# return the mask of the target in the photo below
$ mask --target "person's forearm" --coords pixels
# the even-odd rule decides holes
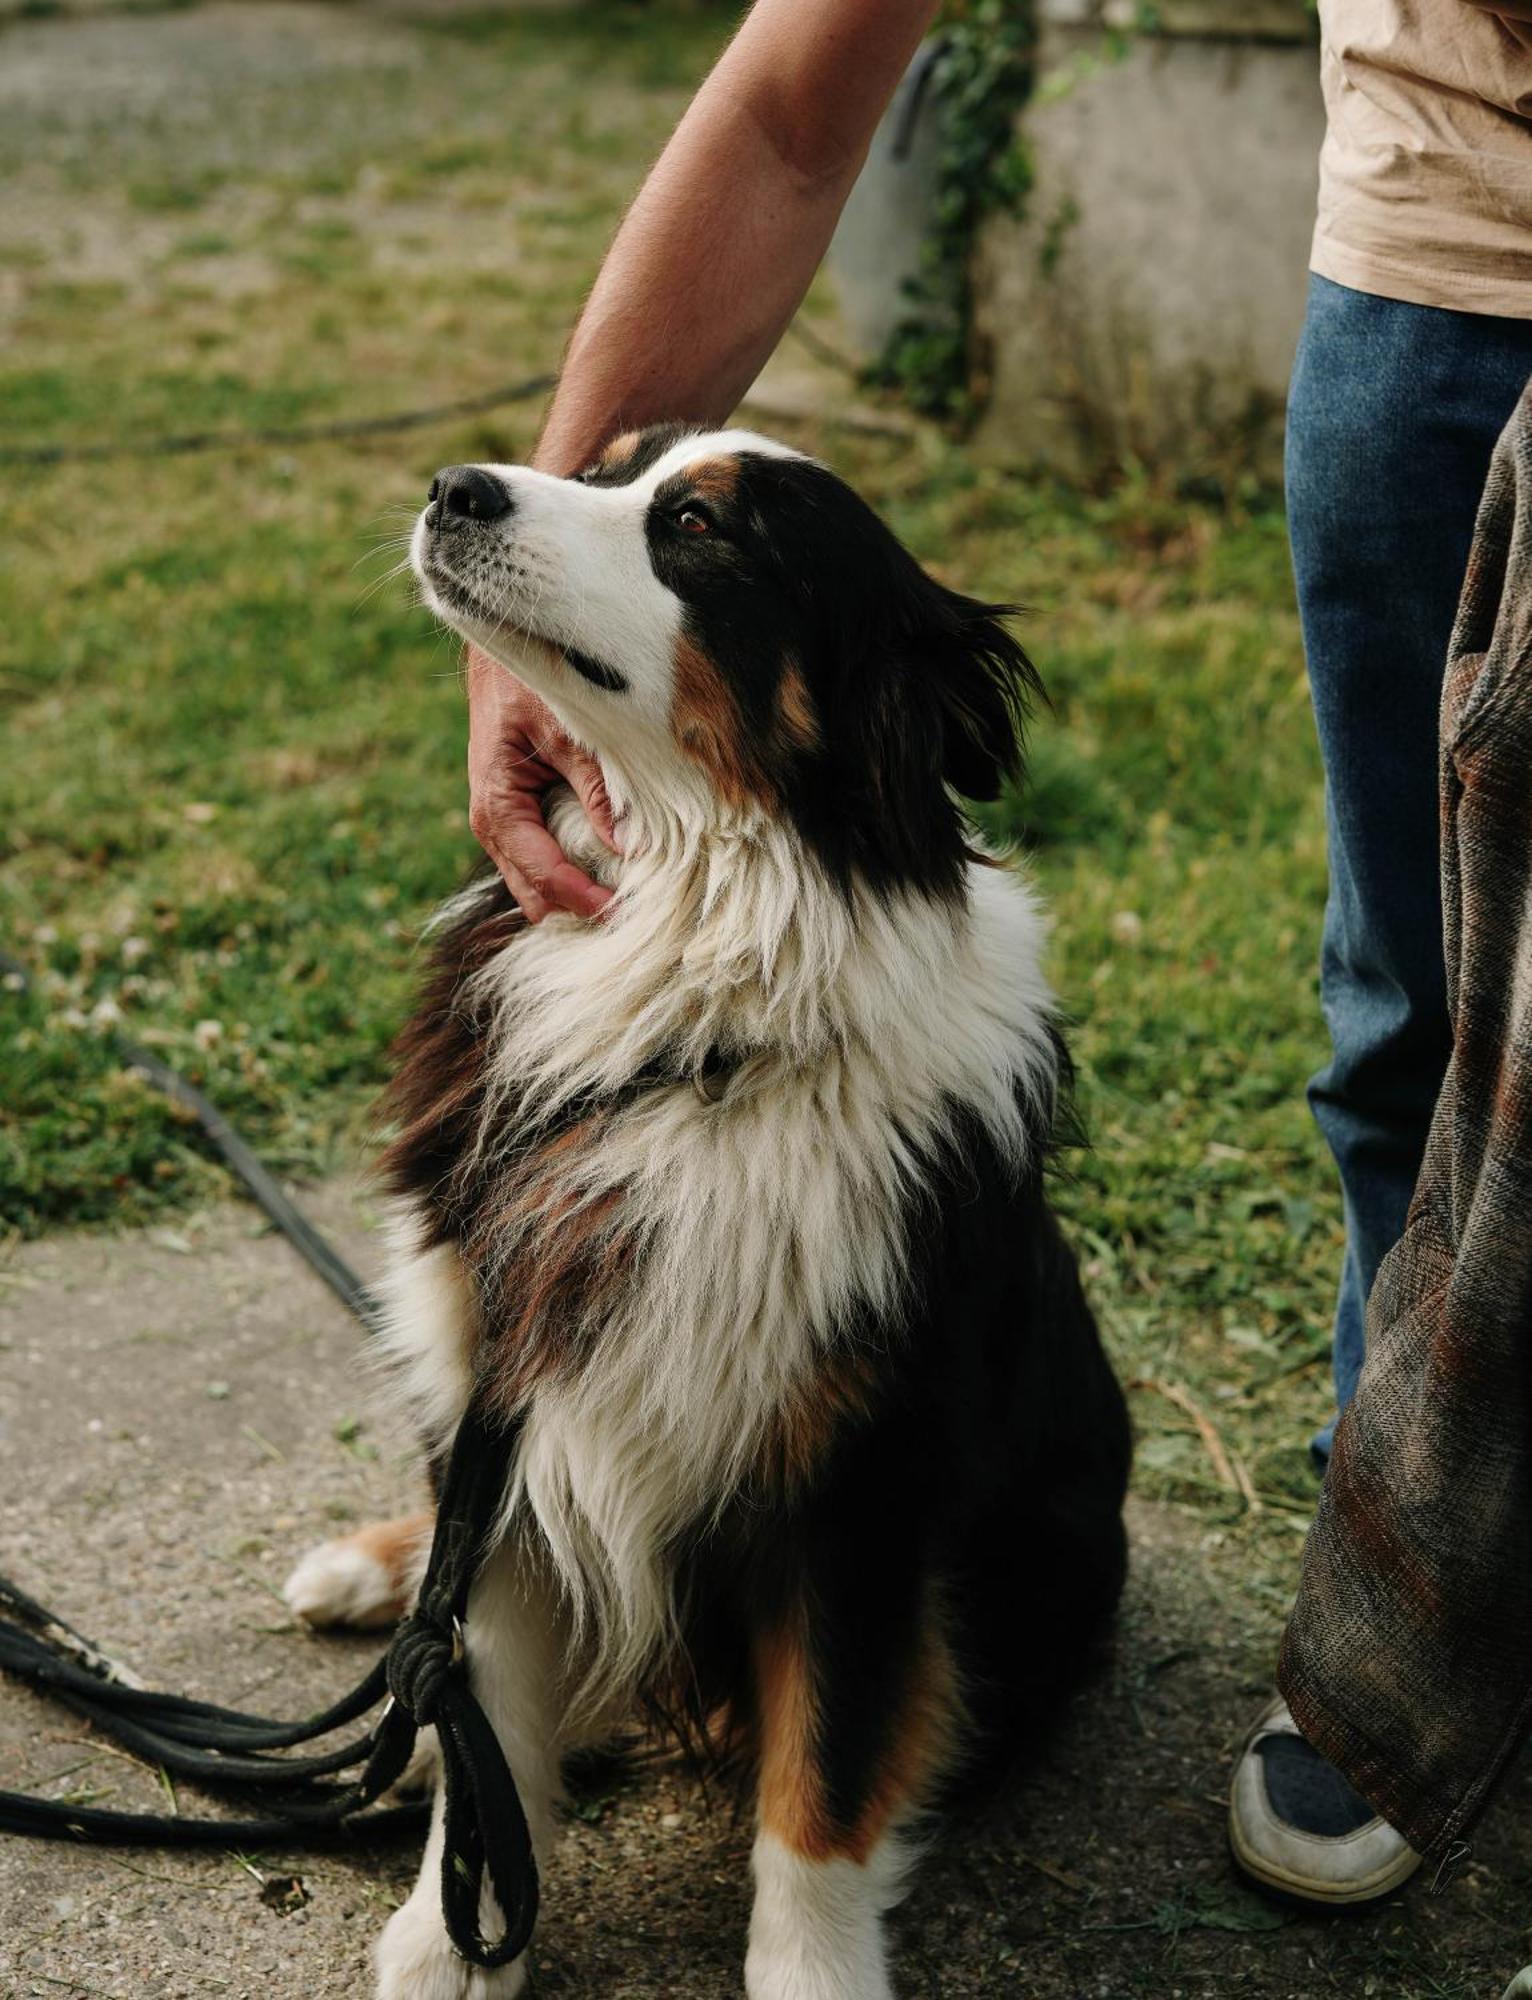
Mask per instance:
[[[792,178],[742,108],[718,104],[679,132],[641,194],[611,251],[568,349],[557,392],[535,462],[561,475],[579,468],[612,435],[670,417],[717,424],[729,415],[759,371],[800,303],[829,240],[853,175],[806,183]],[[730,160],[729,178],[703,186],[703,177],[722,154]]]
[[[668,418],[718,424],[733,410],[775,345],[812,279],[884,109],[936,8],[937,0],[760,0],[693,103],[620,229],[573,337],[535,463],[561,477],[576,471],[620,431]],[[610,897],[563,855],[544,824],[540,795],[556,775],[572,783],[602,837],[617,841],[598,766],[531,693],[491,659],[469,648],[471,824],[530,922],[559,910],[594,916]]]
[[[579,468],[615,433],[667,418],[720,423],[743,397],[799,305],[832,235],[879,118],[935,10],[936,0],[760,0],[694,101],[622,225],[571,341],[535,462],[561,475]]]

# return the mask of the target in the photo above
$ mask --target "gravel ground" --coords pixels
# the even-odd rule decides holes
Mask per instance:
[[[8,1473],[0,1565],[156,1682],[267,1711],[304,1713],[358,1677],[376,1642],[316,1638],[294,1627],[276,1593],[288,1566],[319,1535],[415,1503],[420,1485],[408,1442],[372,1404],[355,1328],[286,1248],[244,1210],[232,1208],[130,1238],[57,1238],[13,1250],[0,1269],[0,1440]],[[1224,1860],[1221,1800],[1231,1742],[1260,1689],[1276,1620],[1242,1593],[1229,1549],[1190,1514],[1134,1503],[1135,1568],[1116,1659],[1007,1814],[956,1835],[927,1866],[899,1923],[902,1994],[1067,2000],[1146,1993],[1489,1995],[1522,1953],[1514,1884],[1526,1874],[1525,1812],[1500,1812],[1465,1883],[1440,1900],[1418,1890],[1384,1913],[1327,1924],[1277,1910],[1239,1887]],[[312,2000],[367,1993],[369,1943],[410,1880],[413,1855],[398,1845],[346,1856],[99,1853],[11,1841],[0,1844],[0,1995]],[[595,2000],[711,2000],[737,1991],[746,1906],[747,1831],[681,1774],[659,1766],[580,1799],[549,1880],[537,1957],[539,1994]],[[0,1693],[0,1785],[149,1806],[163,1803],[152,1780],[55,1709],[9,1688]],[[351,1188],[330,1187],[312,1205],[364,1270],[373,1257],[366,1204]],[[299,1873],[309,1900],[286,1914],[261,1900],[266,1878]]]

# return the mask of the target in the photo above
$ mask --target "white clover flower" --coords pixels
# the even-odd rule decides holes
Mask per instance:
[[[219,1044],[223,1039],[224,1031],[222,1023],[215,1019],[204,1019],[195,1024],[193,1031],[193,1039],[196,1046],[204,1052],[209,1051]]]

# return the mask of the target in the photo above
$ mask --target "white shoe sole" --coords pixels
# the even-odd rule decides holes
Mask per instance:
[[[1341,1907],[1377,1900],[1393,1892],[1411,1878],[1421,1866],[1421,1856],[1406,1847],[1389,1864],[1367,1876],[1342,1883],[1313,1878],[1291,1871],[1252,1850],[1244,1839],[1238,1821],[1230,1817],[1229,1838],[1235,1860],[1245,1874],[1264,1887],[1318,1906]]]

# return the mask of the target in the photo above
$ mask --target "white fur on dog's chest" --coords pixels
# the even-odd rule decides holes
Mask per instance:
[[[644,1233],[640,1269],[612,1317],[589,1333],[590,1358],[572,1378],[539,1384],[532,1397],[520,1455],[520,1498],[532,1509],[570,1590],[592,1600],[608,1639],[607,1667],[635,1674],[667,1633],[670,1582],[663,1550],[726,1503],[743,1483],[777,1420],[809,1387],[831,1337],[856,1309],[897,1310],[908,1190],[899,1169],[893,1099],[855,1066],[830,1063],[812,1078],[742,1077],[719,1105],[708,1104],[684,1084],[618,1119],[600,1159]]]
[[[830,1341],[857,1314],[896,1321],[905,1276],[905,1217],[956,1106],[980,1120],[1009,1158],[1028,1143],[1018,1098],[1051,1092],[1054,1057],[1040,956],[1042,926],[1024,886],[1007,871],[975,865],[966,910],[915,897],[854,905],[806,877],[802,854],[785,846],[773,869],[757,850],[746,870],[704,853],[686,874],[661,865],[633,870],[612,919],[597,926],[557,920],[515,940],[478,975],[478,996],[492,1004],[494,1045],[479,1153],[491,1165],[527,1117],[615,1092],[656,1057],[697,1069],[714,1049],[751,1051],[716,1104],[685,1083],[643,1091],[603,1122],[598,1143],[572,1150],[548,1199],[559,1215],[582,1203],[616,1216],[633,1247],[630,1276],[600,1296],[600,1320],[581,1329],[579,1366],[539,1375],[530,1392],[511,1505],[534,1515],[567,1591],[603,1632],[603,1680],[635,1678],[667,1638],[672,1603],[664,1550],[733,1497],[780,1414],[810,1383]],[[400,1277],[414,1311],[396,1311],[393,1334],[429,1426],[444,1430],[455,1419],[453,1383],[466,1395],[466,1361],[445,1372],[422,1348],[418,1292],[406,1269]]]

